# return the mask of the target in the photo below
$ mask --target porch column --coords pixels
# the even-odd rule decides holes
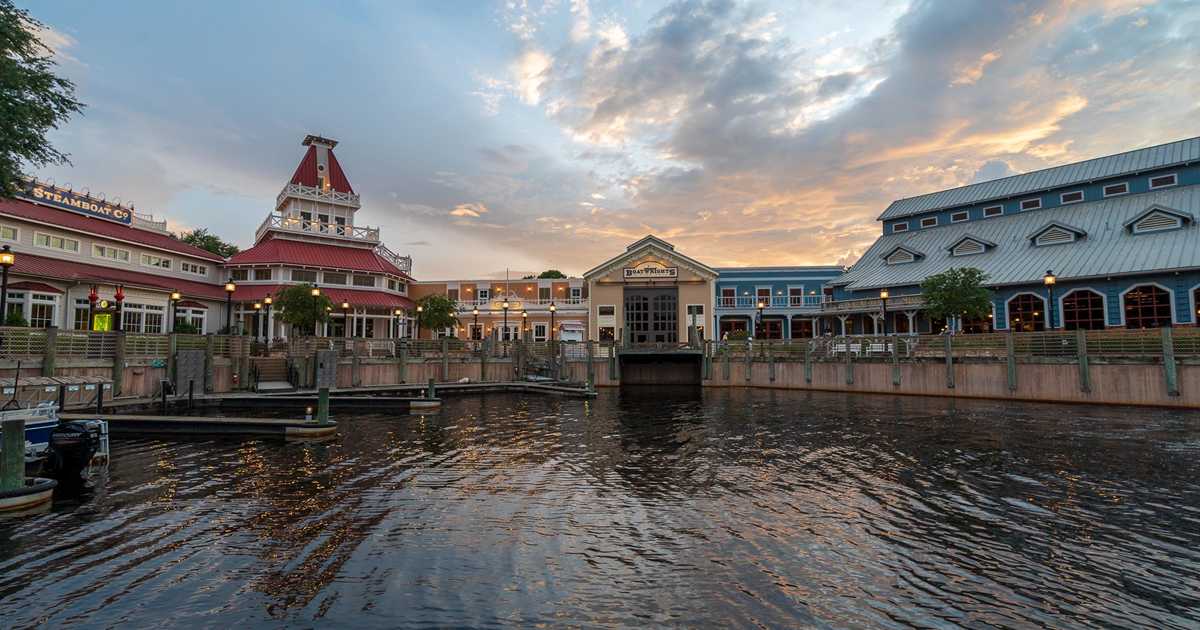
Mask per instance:
[[[847,336],[847,328],[846,323],[849,316],[847,315],[838,315],[837,317],[840,322],[840,336]]]
[[[919,333],[916,330],[916,317],[918,312],[914,310],[910,310],[906,311],[903,311],[908,320],[908,330],[910,335],[915,335]]]
[[[811,337],[814,338],[818,337],[820,335],[820,331],[818,329],[820,322],[820,318],[813,317],[815,318],[811,318],[812,325],[811,330]]]
[[[872,320],[873,326],[873,334],[881,334],[881,327],[880,323],[882,318],[881,314],[873,313],[870,316]]]

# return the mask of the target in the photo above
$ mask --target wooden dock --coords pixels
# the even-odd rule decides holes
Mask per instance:
[[[195,416],[181,415],[155,415],[63,413],[59,417],[67,420],[84,419],[102,419],[109,423],[110,431],[115,434],[125,432],[209,435],[217,434],[232,435],[266,435],[308,438],[334,435],[337,431],[337,422],[322,423],[291,419]]]

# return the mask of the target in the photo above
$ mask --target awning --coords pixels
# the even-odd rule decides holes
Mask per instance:
[[[64,294],[62,290],[47,284],[38,282],[20,281],[22,282],[11,283],[7,286],[9,290],[21,290],[57,294]]]
[[[178,303],[176,307],[183,308],[206,309],[209,308],[202,303],[190,300],[183,300]]]

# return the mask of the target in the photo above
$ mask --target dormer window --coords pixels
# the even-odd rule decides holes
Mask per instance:
[[[1129,192],[1129,188],[1128,183],[1122,182],[1124,183],[1112,184],[1108,185],[1103,188],[1103,196],[1106,197],[1116,196],[1126,194]]]
[[[932,217],[926,217],[921,219],[920,224],[922,229],[926,228],[935,227],[938,225],[938,217],[934,216]]]
[[[921,252],[901,246],[897,246],[887,253],[882,256],[884,262],[888,265],[902,264],[915,262],[919,258],[925,256]]]
[[[1084,200],[1084,193],[1081,189],[1077,191],[1065,192],[1060,195],[1060,204],[1065,205],[1080,202]]]
[[[1193,217],[1189,214],[1165,207],[1155,205],[1135,216],[1125,223],[1125,227],[1133,234],[1139,234],[1172,230],[1181,228],[1193,221]]]
[[[988,249],[996,246],[995,243],[973,236],[968,235],[962,237],[947,248],[952,256],[967,256],[985,253]]]
[[[1056,226],[1048,229],[1043,232],[1035,238],[1035,244],[1039,246],[1045,246],[1073,242],[1076,237],[1075,233]]]
[[[959,211],[951,214],[951,223],[957,223],[967,221],[969,218],[969,213],[966,211]]]
[[[996,205],[983,208],[983,213],[984,217],[992,217],[999,216],[1003,214],[1003,205]]]
[[[1028,199],[1021,201],[1020,206],[1021,211],[1041,209],[1042,205],[1042,200],[1039,198],[1035,198],[1031,199]]]
[[[908,231],[909,227],[909,222],[899,222],[892,225],[892,232],[895,233],[904,232]]]
[[[1172,173],[1172,174],[1157,176],[1149,178],[1149,189],[1153,190],[1177,185],[1177,175]]]

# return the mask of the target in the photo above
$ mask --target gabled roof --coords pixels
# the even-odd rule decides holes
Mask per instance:
[[[1122,225],[1125,229],[1131,229],[1133,225],[1140,221],[1147,216],[1157,212],[1174,216],[1180,218],[1185,224],[1196,222],[1192,214],[1157,204],[1153,204],[1144,211],[1131,218]]]
[[[895,201],[879,216],[879,220],[894,219],[953,207],[976,204],[992,200],[1031,194],[1055,188],[1193,162],[1200,160],[1200,136],[1159,145],[1003,178]]]
[[[1033,240],[1048,230],[1056,227],[1073,233],[1080,237],[1087,237],[1087,231],[1059,221],[1049,221],[1042,225],[1031,233],[1027,235],[1026,239]]]
[[[243,251],[230,258],[227,264],[231,266],[263,264],[281,264],[344,271],[357,271],[389,274],[403,278],[410,279],[408,275],[370,248],[357,246],[327,244],[278,238],[272,238],[263,241],[251,248]]]
[[[291,183],[312,187],[320,187],[320,180],[318,172],[317,146],[311,143],[291,179]],[[329,181],[331,189],[340,192],[353,194],[354,192],[346,176],[334,154],[332,148],[328,148],[328,161]]]
[[[625,252],[609,259],[584,273],[582,278],[586,279],[606,270],[619,261],[634,258],[644,252],[656,250],[666,257],[671,257],[686,263],[690,267],[701,274],[716,278],[719,272],[694,259],[677,252],[672,244],[653,235],[648,235],[628,246]]]
[[[879,256],[880,258],[885,260],[898,251],[905,251],[911,254],[916,258],[921,258],[926,257],[924,253],[911,247],[904,245],[897,245]]]
[[[168,251],[217,262],[223,261],[222,257],[174,238],[168,234],[136,228],[97,218],[88,217],[78,213],[42,205],[20,199],[2,199],[0,203],[0,214],[42,223],[91,236],[111,239]]]
[[[988,277],[988,286],[1040,284],[1046,269],[1053,269],[1061,281],[1195,269],[1200,269],[1200,226],[1192,222],[1180,229],[1149,232],[1133,236],[1122,225],[1154,204],[1200,217],[1200,185],[1172,188],[941,226],[930,229],[881,236],[846,273],[830,282],[853,291],[919,285],[926,277],[964,264],[981,269]],[[1036,247],[1026,238],[1034,229],[1051,221],[1065,224],[1087,232],[1087,238],[1055,247]],[[996,242],[1004,255],[982,255],[969,258],[953,257],[944,249],[967,234]],[[899,245],[930,252],[929,256],[914,263],[888,266],[880,256]]]
[[[993,242],[974,235],[969,233],[965,234],[945,248],[948,251],[952,251],[964,241],[970,240],[978,243],[986,248],[992,248],[997,247],[997,244]]]
[[[121,268],[70,261],[20,252],[16,264],[12,268],[10,273],[20,276],[110,284],[122,284],[128,287],[140,287],[169,292],[175,290],[180,291],[185,297],[204,298],[215,300],[225,300],[223,285],[186,280],[146,273],[130,271]]]

